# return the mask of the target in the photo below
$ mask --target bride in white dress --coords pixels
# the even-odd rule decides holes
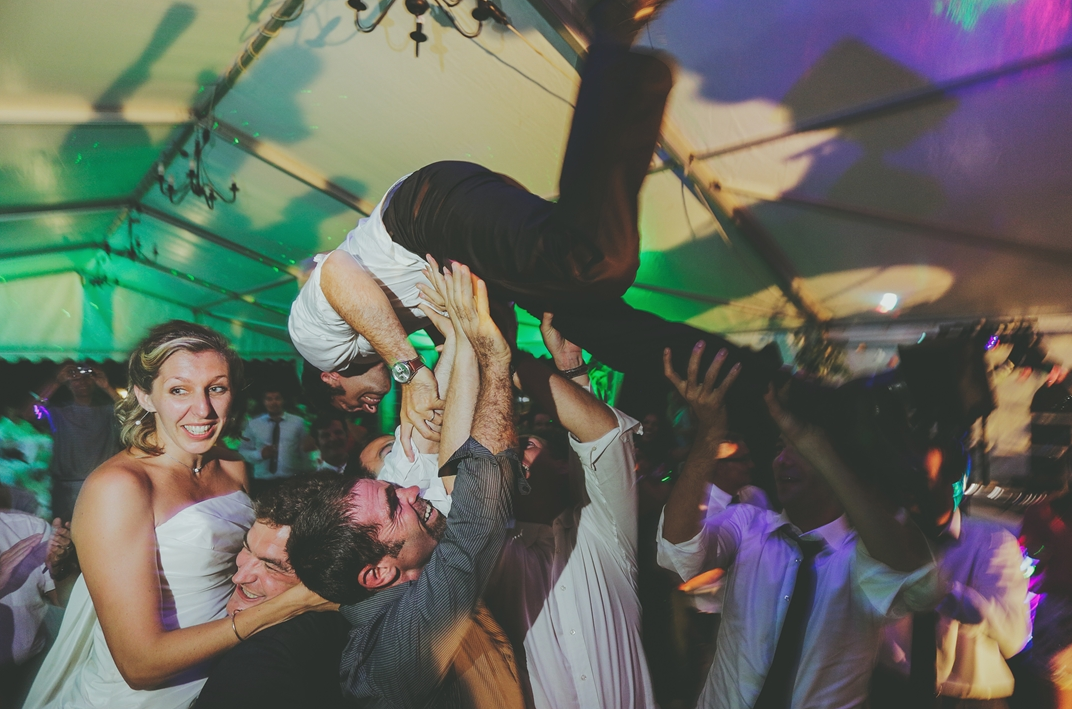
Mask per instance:
[[[117,405],[125,450],[103,464],[87,478],[73,514],[72,534],[83,573],[74,589],[56,642],[45,661],[24,705],[25,709],[107,707],[111,709],[179,709],[191,705],[205,681],[208,661],[257,632],[307,610],[328,610],[336,607],[299,585],[270,600],[228,617],[225,608],[232,586],[235,558],[255,517],[248,497],[244,463],[235,453],[215,442],[233,426],[237,413],[232,406],[242,394],[241,361],[222,336],[207,327],[174,320],[151,331],[129,358],[129,394]]]

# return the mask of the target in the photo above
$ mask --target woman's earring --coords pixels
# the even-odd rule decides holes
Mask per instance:
[[[136,419],[135,425],[138,426],[142,425],[143,422],[147,414],[143,414],[137,421]]]

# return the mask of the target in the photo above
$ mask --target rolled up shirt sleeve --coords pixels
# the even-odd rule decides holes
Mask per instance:
[[[707,521],[695,537],[679,544],[673,544],[664,538],[663,531],[666,509],[661,514],[657,530],[657,562],[661,568],[674,571],[684,582],[705,571],[715,568],[727,568],[732,562],[740,545],[744,528],[748,526],[756,514],[765,512],[751,505],[733,505],[712,520]]]

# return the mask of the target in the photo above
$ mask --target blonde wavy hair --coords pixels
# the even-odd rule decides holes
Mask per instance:
[[[151,391],[154,382],[166,360],[178,351],[197,353],[210,351],[219,353],[227,361],[232,395],[231,403],[220,435],[227,436],[237,431],[245,406],[243,364],[237,353],[220,333],[202,325],[179,320],[173,320],[153,328],[132,352],[128,361],[128,387],[126,395],[116,404],[116,412],[120,425],[120,438],[124,447],[139,449],[151,455],[160,455],[163,451],[156,443],[155,417],[142,407],[135,394],[135,387],[147,393]]]

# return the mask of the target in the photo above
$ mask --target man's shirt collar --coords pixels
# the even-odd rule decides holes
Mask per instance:
[[[791,521],[783,511],[776,516],[767,536],[779,533],[783,528],[793,536],[797,536],[804,539],[821,540],[832,550],[840,549],[849,539],[852,530],[848,523],[847,518],[844,514],[831,522],[803,534]]]

